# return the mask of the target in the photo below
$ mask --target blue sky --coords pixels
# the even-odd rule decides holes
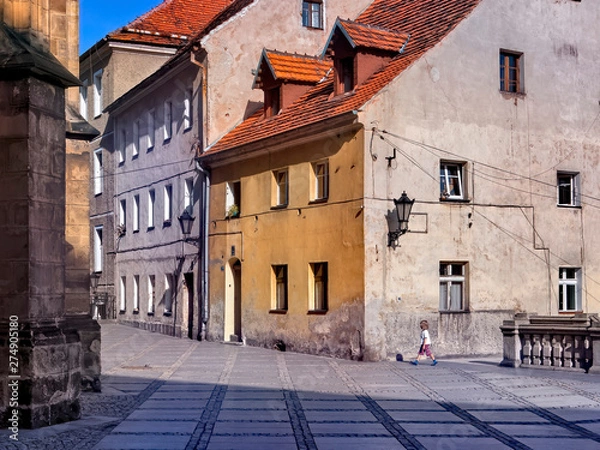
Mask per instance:
[[[161,0],[80,0],[80,55],[110,32],[126,24],[161,3]]]

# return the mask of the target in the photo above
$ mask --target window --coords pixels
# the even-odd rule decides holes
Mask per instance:
[[[557,201],[559,206],[580,206],[580,178],[578,173],[557,172]]]
[[[168,185],[164,187],[164,213],[163,215],[164,225],[167,226],[171,224],[172,216],[172,185]]]
[[[185,95],[184,102],[183,119],[183,123],[184,131],[189,130],[192,126],[192,98],[193,94],[191,90],[186,90]]]
[[[285,170],[279,170],[274,173],[275,181],[275,206],[286,206],[288,203],[288,173],[287,169]]]
[[[121,275],[120,280],[119,298],[120,300],[120,311],[125,313],[126,309],[126,277]]]
[[[288,289],[287,284],[288,278],[287,269],[287,265],[273,265],[272,270],[274,291],[273,302],[273,309],[279,311],[287,311],[288,307]]]
[[[581,268],[559,268],[559,312],[571,312],[582,311],[581,298]]]
[[[118,234],[121,235],[125,234],[126,230],[126,201],[127,200],[123,199],[119,201],[119,227]]]
[[[94,272],[102,272],[103,268],[103,226],[99,225],[94,228]]]
[[[313,311],[327,311],[328,307],[328,263],[324,262],[319,263],[310,263],[312,287],[311,298],[311,303],[309,307]]]
[[[94,90],[94,117],[98,117],[102,114],[103,106],[103,102],[102,79],[102,69],[98,70],[100,71],[95,72],[93,76]]]
[[[316,28],[323,29],[322,13],[323,9],[322,1],[316,0],[311,1],[303,1],[302,18],[302,25],[306,27],[312,28]]]
[[[140,226],[140,199],[139,195],[134,195],[133,200],[133,232],[139,232]]]
[[[440,311],[467,311],[466,292],[466,273],[467,265],[464,263],[451,263],[441,262],[439,266],[440,286]]]
[[[153,149],[155,145],[155,111],[153,110],[149,112],[148,111],[147,120],[147,152]]]
[[[265,113],[266,117],[270,117],[274,116],[278,114],[280,110],[280,98],[281,92],[280,87],[276,87],[271,89],[265,90],[265,106],[266,110]]]
[[[132,153],[132,158],[134,159],[138,157],[140,149],[140,125],[139,121],[135,121],[133,124],[133,132]]]
[[[225,211],[226,217],[232,218],[236,218],[240,216],[241,212],[241,181],[236,181],[234,182],[228,182],[226,186],[226,209]]]
[[[165,282],[165,288],[163,296],[164,312],[165,315],[171,315],[171,312],[173,300],[173,293],[172,288],[174,284],[173,279],[173,274],[165,274],[164,284]]]
[[[164,141],[171,139],[172,133],[172,102],[165,102],[164,107],[164,116],[163,133],[163,137]]]
[[[133,280],[133,312],[138,314],[139,310],[139,275],[134,275]]]
[[[126,156],[127,139],[126,138],[126,130],[122,128],[121,132],[119,150],[119,164],[123,164],[125,162]]]
[[[499,55],[500,61],[500,90],[504,92],[519,93],[524,92],[523,87],[523,72],[522,68],[523,62],[523,54],[521,53],[501,50]]]
[[[189,178],[184,181],[184,206],[186,211],[192,216],[194,199],[193,192],[193,186],[194,188],[193,178]]]
[[[156,190],[152,189],[148,192],[148,229],[153,229],[155,225],[154,219],[155,213],[155,191]]]
[[[89,83],[87,79],[85,79],[79,89],[80,95],[80,113],[83,118],[87,120],[88,118],[88,83]]]
[[[442,162],[440,165],[440,200],[465,200],[466,198],[464,186],[463,167],[465,166],[461,163],[452,163]]]
[[[350,92],[354,89],[354,58],[350,57],[341,59],[340,64],[340,70],[341,68],[340,77],[340,81],[343,93]]]
[[[319,201],[320,200],[325,200],[328,198],[329,180],[328,161],[323,161],[312,164],[313,171],[314,183],[313,200]]]
[[[155,297],[155,276],[153,275],[149,275],[148,278],[148,310],[147,310],[149,315],[153,315],[154,313]]]
[[[98,149],[94,151],[93,163],[94,167],[94,194],[98,195],[102,194],[103,190],[103,160],[102,149]]]

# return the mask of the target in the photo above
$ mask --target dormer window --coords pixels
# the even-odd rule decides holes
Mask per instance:
[[[340,60],[340,82],[343,93],[349,92],[353,90],[355,85],[354,78],[354,57],[348,57]]]
[[[278,114],[280,110],[280,87],[276,87],[271,89],[265,90],[265,113],[266,117],[270,117],[274,116]]]

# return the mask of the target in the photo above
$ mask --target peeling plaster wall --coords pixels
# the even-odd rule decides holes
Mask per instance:
[[[600,6],[592,2],[502,1],[486,0],[444,40],[369,102],[360,117],[367,130],[374,126],[393,134],[384,135],[389,142],[375,138],[371,152],[365,150],[365,228],[366,338],[367,356],[374,359],[392,357],[396,353],[414,355],[418,347],[419,319],[429,319],[436,355],[501,353],[502,339],[498,326],[516,311],[558,314],[558,267],[581,267],[583,272],[583,312],[599,312],[600,287],[594,280],[600,279],[600,258],[592,249],[598,245],[598,177],[600,89],[597,85]],[[468,313],[439,313],[439,261],[468,262]],[[469,203],[440,202],[439,161],[467,162],[466,181]],[[499,93],[498,64],[500,48],[523,52],[525,95]],[[401,237],[397,249],[386,247],[387,227],[384,216],[403,191],[416,200],[409,225],[411,232]],[[556,206],[557,170],[579,172],[584,196],[582,208],[560,208]],[[400,150],[389,169],[384,156],[391,156],[394,145]],[[402,151],[418,162],[418,166],[403,156]]]
[[[361,152],[364,136],[362,132],[348,132],[317,139],[310,143],[282,148],[240,163],[234,158],[235,163],[213,168],[211,193],[210,258],[210,306],[209,339],[230,339],[224,332],[228,325],[227,304],[231,304],[225,273],[232,257],[241,260],[241,336],[248,344],[270,347],[279,339],[285,343],[288,350],[358,359],[363,358],[364,303],[363,266],[362,161]],[[309,274],[310,262],[328,262],[329,308],[326,314],[309,314],[309,298],[312,287]],[[329,158],[329,199],[324,203],[310,205],[311,162]],[[272,265],[288,265],[288,309],[286,313],[270,313],[274,308]],[[271,171],[287,167],[289,172],[289,205],[283,209],[271,209],[274,179]],[[241,180],[241,218],[225,219],[226,182]]]

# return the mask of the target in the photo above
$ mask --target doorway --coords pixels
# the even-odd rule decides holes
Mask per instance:
[[[226,273],[226,298],[224,324],[224,340],[231,342],[240,342],[242,338],[241,303],[241,277],[242,269],[240,259],[234,258],[228,262]]]
[[[184,274],[184,278],[187,292],[187,302],[188,306],[187,317],[187,334],[188,338],[193,339],[194,333],[193,334],[194,316],[194,276],[193,272],[189,272]]]

